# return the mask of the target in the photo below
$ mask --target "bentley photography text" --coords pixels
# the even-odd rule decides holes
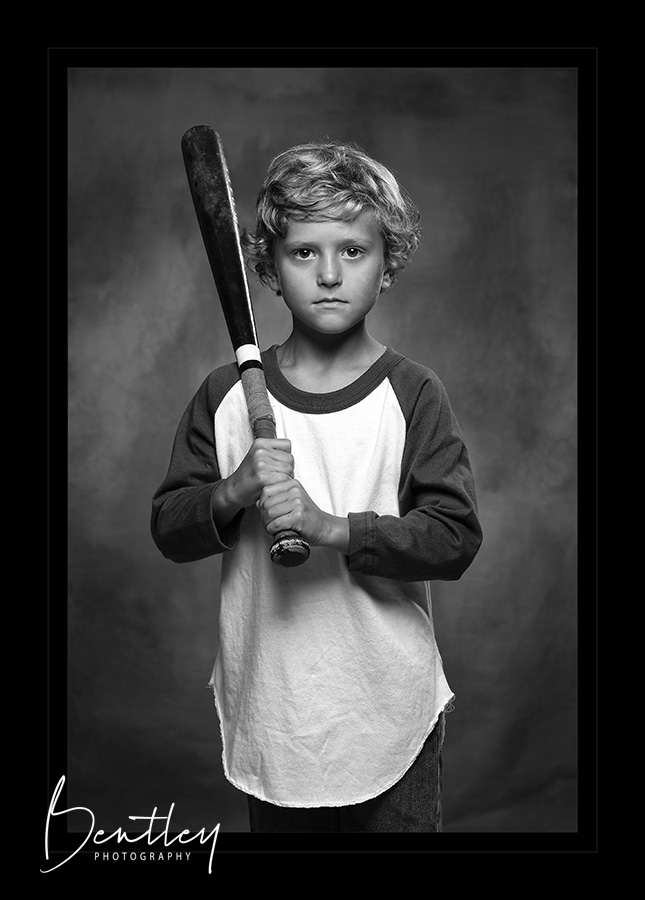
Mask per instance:
[[[212,873],[213,856],[220,828],[219,822],[207,835],[205,827],[192,835],[187,829],[174,836],[169,835],[170,824],[174,803],[171,804],[168,814],[164,816],[157,815],[156,806],[151,815],[145,816],[130,815],[128,819],[148,821],[149,825],[146,830],[131,837],[119,827],[116,831],[106,835],[105,831],[101,829],[95,830],[95,816],[88,807],[71,807],[67,809],[55,809],[65,782],[65,776],[62,776],[56,786],[47,814],[45,830],[45,859],[50,860],[50,823],[53,817],[66,815],[73,812],[85,812],[89,817],[89,827],[81,844],[63,859],[49,868],[44,868],[40,871],[48,874],[70,860],[83,849],[90,839],[96,847],[116,839],[117,843],[125,842],[131,844],[143,841],[150,847],[157,845],[154,850],[147,851],[135,850],[108,851],[99,849],[94,850],[94,859],[169,859],[172,855],[174,859],[189,858],[191,851],[178,849],[179,847],[197,839],[200,845],[206,844],[211,840],[208,868],[208,873]],[[153,833],[154,822],[166,822],[163,831]],[[160,847],[167,847],[176,844],[172,851],[163,851]]]

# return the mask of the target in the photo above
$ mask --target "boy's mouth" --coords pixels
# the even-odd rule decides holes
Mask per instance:
[[[349,302],[336,297],[331,297],[329,298],[322,298],[318,301],[314,301],[314,305],[331,305],[344,304]]]

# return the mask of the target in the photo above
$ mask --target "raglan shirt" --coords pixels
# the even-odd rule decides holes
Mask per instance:
[[[435,373],[388,348],[369,370],[346,388],[326,393],[309,393],[296,388],[281,374],[274,346],[261,354],[279,435],[290,440],[297,478],[321,510],[350,519],[349,555],[314,546],[306,564],[293,568],[278,567],[269,560],[270,539],[254,506],[241,511],[221,534],[212,518],[212,494],[220,481],[235,472],[253,442],[241,383],[235,363],[217,369],[206,378],[181,419],[167,476],[153,499],[152,534],[163,555],[180,563],[222,553],[218,651],[211,679],[221,730],[225,776],[240,790],[277,805],[300,807],[341,806],[370,800],[397,782],[412,764],[451,696],[434,632],[429,581],[458,579],[473,560],[481,540],[473,478],[467,450],[443,385]]]

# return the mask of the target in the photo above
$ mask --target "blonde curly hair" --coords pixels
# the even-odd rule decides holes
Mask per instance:
[[[273,265],[273,257],[276,239],[286,236],[290,221],[320,221],[334,219],[350,220],[367,210],[373,210],[385,244],[385,271],[390,274],[391,284],[417,249],[420,240],[419,211],[393,174],[384,166],[370,157],[356,144],[327,141],[308,143],[292,147],[275,157],[271,163],[257,200],[255,232],[243,231],[242,243],[248,268],[257,273],[262,284],[268,284]]]

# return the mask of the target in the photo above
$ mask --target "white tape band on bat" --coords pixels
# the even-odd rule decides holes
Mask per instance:
[[[258,346],[251,344],[243,344],[235,352],[235,354],[238,366],[242,365],[249,360],[255,360],[261,362],[261,354]]]

